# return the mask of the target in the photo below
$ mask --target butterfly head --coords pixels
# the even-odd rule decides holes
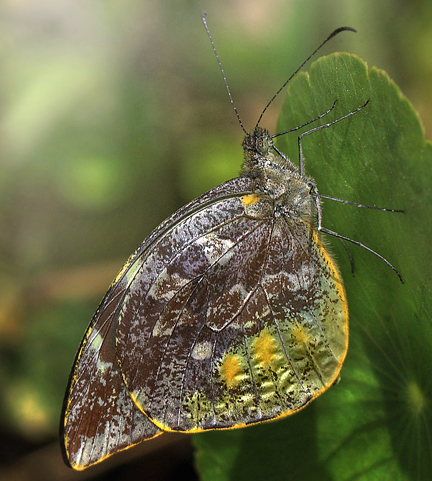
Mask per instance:
[[[242,144],[245,156],[245,161],[248,162],[248,161],[256,163],[263,158],[268,158],[269,155],[272,154],[274,144],[271,136],[267,130],[260,127],[256,127],[251,133],[246,136]]]
[[[243,172],[247,175],[253,178],[259,178],[271,171],[280,171],[289,168],[294,167],[287,159],[283,159],[276,151],[274,147],[274,143],[272,137],[267,130],[257,126],[250,134],[247,134],[242,144],[244,152],[244,157]]]
[[[257,126],[250,134],[247,134],[242,144],[244,152],[243,174],[256,179],[260,179],[271,178],[275,181],[284,183],[287,176],[298,176],[298,168],[293,165],[286,157],[283,157],[276,151],[272,137],[267,130]]]

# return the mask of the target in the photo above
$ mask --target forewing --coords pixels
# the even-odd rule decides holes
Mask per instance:
[[[74,364],[65,398],[61,423],[62,450],[66,462],[76,469],[83,469],[90,465],[101,461],[112,454],[160,434],[160,430],[138,409],[126,388],[120,371],[116,354],[116,336],[119,316],[130,288],[135,292],[137,278],[141,287],[154,285],[154,281],[170,260],[182,247],[184,243],[200,236],[203,229],[211,229],[211,223],[218,224],[223,216],[216,215],[216,211],[210,207],[208,212],[209,216],[203,228],[199,215],[192,214],[214,203],[215,199],[224,198],[250,191],[252,183],[249,179],[238,178],[221,185],[199,197],[175,213],[155,229],[130,258],[113,283],[94,316],[82,342]],[[128,329],[127,318],[123,317],[124,327]]]

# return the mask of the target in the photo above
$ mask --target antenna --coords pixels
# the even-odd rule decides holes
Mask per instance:
[[[201,17],[208,36],[209,38],[214,52],[222,74],[224,83],[227,90],[230,102],[234,110],[240,125],[245,134],[248,135],[248,133],[245,129],[236,107],[233,101],[229,87],[227,81],[224,70],[220,61],[219,57],[215,48],[214,43],[207,24],[206,17],[206,13],[202,11]]]
[[[357,32],[354,28],[348,27],[340,27],[333,31],[306,59],[284,83],[274,95],[265,107],[260,115],[255,128],[259,126],[261,119],[268,108],[284,88],[308,61],[331,39],[343,31],[348,31]],[[223,77],[223,79],[229,98],[231,104],[237,117],[240,126],[246,135],[248,135],[237,109],[233,101],[225,73],[220,60],[207,24],[206,13],[203,11],[200,15],[213,49],[216,58]],[[308,123],[314,122],[312,120]]]
[[[358,32],[354,28],[348,27],[340,27],[332,32],[309,56],[295,71],[285,82],[280,88],[274,95],[265,107],[260,116],[257,122],[256,127],[258,127],[262,118],[264,114],[268,108],[283,89],[308,61],[331,39],[343,31],[347,31]]]

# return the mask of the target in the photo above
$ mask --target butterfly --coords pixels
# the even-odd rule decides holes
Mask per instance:
[[[131,256],[113,282],[94,315],[82,341],[71,373],[63,407],[61,426],[61,444],[66,464],[79,470],[99,462],[113,454],[168,431],[195,433],[208,430],[237,428],[290,415],[302,408],[330,387],[338,377],[348,349],[348,311],[346,295],[338,268],[320,240],[321,231],[358,244],[380,257],[395,270],[388,261],[364,245],[321,227],[320,197],[314,180],[304,173],[301,138],[353,115],[366,107],[367,103],[338,119],[305,132],[299,136],[300,156],[298,167],[274,146],[274,137],[299,129],[327,115],[333,108],[300,126],[273,136],[259,126],[261,115],[256,126],[242,141],[245,158],[241,175],[203,194],[176,212],[156,228]],[[202,18],[222,72],[229,96],[241,126],[245,131],[233,101],[203,13]],[[321,46],[341,31],[354,29],[343,27],[334,31],[295,72],[264,109]]]

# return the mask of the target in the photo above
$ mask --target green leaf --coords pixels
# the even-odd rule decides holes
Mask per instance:
[[[358,57],[343,53],[321,58],[311,65],[309,73],[301,73],[289,84],[286,101],[279,119],[278,132],[300,125],[325,112],[337,101],[336,107],[322,119],[298,131],[278,138],[278,148],[298,163],[298,133],[337,119],[371,100],[363,110],[336,124],[303,137],[305,172],[316,180],[319,193],[363,204],[405,210],[404,214],[359,208],[329,200],[323,200],[323,226],[364,244],[389,260],[402,274],[404,282],[379,258],[355,245],[348,246],[354,260],[355,278],[351,273],[350,261],[342,244],[336,239],[323,235],[339,265],[346,287],[350,316],[350,346],[339,384],[333,387],[299,413],[280,421],[228,432],[213,432],[194,436],[198,469],[203,480],[291,480],[427,480],[432,470],[432,373],[431,268],[432,144],[425,141],[422,125],[411,105],[385,73],[375,68],[368,71],[367,65]]]

